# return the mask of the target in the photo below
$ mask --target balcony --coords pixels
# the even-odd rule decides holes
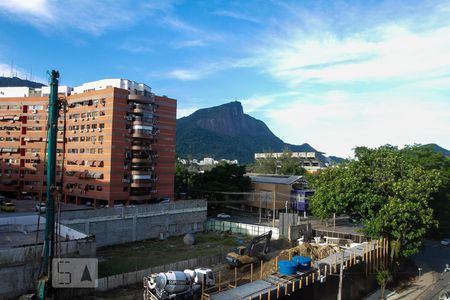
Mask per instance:
[[[146,194],[148,195],[130,195],[129,198],[130,201],[141,201],[150,200],[152,199],[152,195],[150,194]]]
[[[130,183],[130,187],[133,188],[140,188],[149,187],[149,188],[153,186],[153,182],[150,180],[140,180],[138,181],[133,181]]]
[[[140,94],[130,94],[128,97],[128,99],[134,102],[144,103],[149,104],[154,103],[154,98],[153,94],[144,95]]]

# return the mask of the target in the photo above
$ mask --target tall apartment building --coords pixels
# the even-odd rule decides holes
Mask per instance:
[[[61,108],[58,124],[57,163],[57,182],[62,182],[63,202],[81,204],[89,202],[95,205],[113,205],[118,202],[128,204],[139,202],[148,202],[161,198],[173,198],[174,187],[176,122],[176,100],[154,95],[147,85],[123,79],[107,79],[88,83],[72,88],[59,86],[59,95],[66,103],[66,113]],[[45,196],[45,165],[46,157],[48,86],[38,89],[10,87],[0,89],[0,191],[20,198]]]

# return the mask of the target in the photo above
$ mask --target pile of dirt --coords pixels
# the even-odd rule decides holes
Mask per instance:
[[[314,261],[319,260],[339,251],[339,247],[336,245],[321,245],[306,243],[302,244],[293,248],[281,251],[278,256],[278,260],[288,260],[295,256],[300,255],[310,257]],[[267,276],[275,272],[276,272],[276,263],[277,259],[273,258],[263,264],[263,277]]]

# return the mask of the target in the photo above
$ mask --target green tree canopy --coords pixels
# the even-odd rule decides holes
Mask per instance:
[[[192,191],[193,194],[198,197],[205,197],[214,202],[223,202],[227,200],[233,202],[242,199],[242,193],[250,191],[251,185],[250,177],[245,176],[245,166],[241,166],[222,162],[209,171],[205,171],[204,173],[199,173],[194,177]]]
[[[310,206],[314,214],[322,219],[330,218],[333,213],[346,213],[363,222],[365,233],[374,238],[385,237],[392,241],[398,241],[401,245],[401,256],[407,256],[416,252],[420,245],[421,239],[436,222],[433,220],[432,209],[428,206],[432,199],[432,195],[438,191],[443,184],[441,171],[435,169],[427,170],[395,147],[388,145],[373,149],[359,147],[355,149],[355,159],[333,168],[326,169],[314,176],[311,183],[317,191],[311,200]]]
[[[301,166],[299,158],[293,157],[292,151],[285,149],[280,157],[277,158],[272,152],[268,152],[268,157],[259,159],[257,159],[254,165],[250,167],[250,171],[257,173],[269,174],[292,175],[302,175],[306,173],[305,169]]]

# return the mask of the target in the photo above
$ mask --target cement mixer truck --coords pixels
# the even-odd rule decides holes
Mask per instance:
[[[215,285],[215,279],[214,274],[211,269],[205,268],[198,268],[194,270],[174,271],[170,271],[163,273],[157,273],[144,277],[143,281],[144,289],[144,298],[147,300],[163,300],[167,299],[182,300],[196,300],[201,298],[202,289],[212,287]]]

